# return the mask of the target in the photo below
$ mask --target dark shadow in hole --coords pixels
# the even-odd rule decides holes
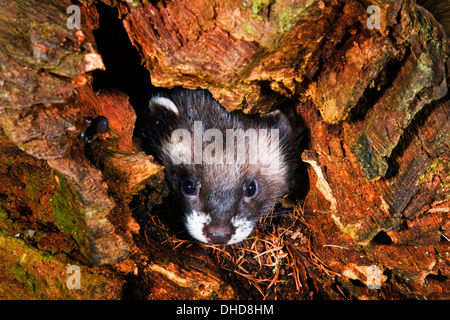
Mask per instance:
[[[379,245],[388,245],[393,243],[391,238],[389,237],[385,231],[381,231],[377,233],[377,235],[370,241],[374,244]]]

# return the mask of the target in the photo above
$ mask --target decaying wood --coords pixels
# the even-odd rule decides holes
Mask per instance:
[[[275,92],[293,96],[300,89],[298,85],[305,77],[313,75],[318,65],[318,60],[314,54],[323,41],[323,37],[317,35],[326,33],[329,21],[336,18],[341,6],[338,2],[328,3],[323,2],[312,5],[313,1],[269,1],[253,2],[231,1],[214,3],[208,0],[174,1],[164,6],[145,3],[135,7],[119,2],[118,7],[131,40],[140,51],[144,61],[151,73],[152,83],[157,86],[171,87],[179,85],[190,88],[207,87],[228,111],[241,107],[247,112],[266,111],[283,98]],[[349,4],[348,10],[352,10]]]
[[[89,242],[78,210],[76,193],[62,174],[51,169],[45,162],[29,155],[22,151],[3,134],[0,134],[0,192],[2,199],[0,203],[0,299],[116,299],[121,296],[123,281],[121,276],[104,269],[92,267],[66,254]],[[79,268],[80,276],[80,291],[67,286],[67,281],[75,285],[75,280],[69,280],[73,272],[67,268],[72,265]]]
[[[418,6],[415,11],[416,16],[411,18],[413,27],[411,31],[407,31],[411,41],[411,53],[405,59],[398,74],[394,78],[391,88],[388,88],[370,112],[366,115],[365,119],[352,128],[348,126],[346,137],[347,142],[356,156],[366,177],[370,179],[374,179],[385,176],[388,166],[386,159],[390,157],[393,150],[397,145],[405,130],[409,125],[416,114],[426,105],[432,101],[443,97],[447,94],[446,69],[446,47],[442,45],[446,40],[446,36],[441,26],[437,24],[430,14]]]
[[[284,230],[282,245],[271,249],[289,262],[292,292],[277,297],[314,298],[447,298],[450,287],[449,150],[449,49],[446,32],[430,13],[411,0],[369,1],[244,1],[176,0],[168,2],[103,1],[115,7],[132,44],[136,47],[155,87],[207,88],[229,110],[241,109],[247,113],[270,111],[287,97],[297,101],[297,111],[304,121],[309,135],[308,150],[298,157],[306,163],[310,187],[301,220],[307,230]],[[0,17],[0,170],[0,297],[12,298],[189,298],[237,298],[239,293],[227,283],[207,250],[196,245],[175,251],[158,243],[158,232],[132,218],[132,199],[149,198],[142,215],[166,196],[162,167],[135,146],[132,139],[136,115],[125,92],[93,90],[91,71],[105,68],[91,29],[101,27],[95,1],[83,1],[81,30],[66,27],[68,1],[14,1],[0,2],[3,13]],[[80,291],[48,291],[48,282],[64,284],[67,277],[57,279],[52,269],[61,274],[67,264],[80,265],[93,282]],[[110,129],[88,143],[79,136],[87,129],[86,117],[106,116]],[[380,7],[380,28],[369,29],[367,7],[374,4]],[[276,269],[266,289],[282,288]],[[374,273],[381,289],[370,289]],[[240,269],[243,281],[260,269],[246,273]],[[3,285],[21,275],[15,286]],[[103,267],[92,264],[112,264],[106,274]],[[273,297],[257,286],[262,297]],[[48,251],[53,255],[51,260],[44,258]],[[34,255],[40,264],[27,259]]]
[[[332,263],[334,270],[345,274],[351,266],[380,266],[385,274],[400,275],[409,281],[422,285],[421,294],[425,295],[432,294],[437,287],[431,287],[425,278],[448,268],[448,242],[442,234],[448,219],[448,209],[449,205],[448,192],[448,150],[434,158],[422,150],[427,148],[423,141],[435,141],[448,126],[448,102],[444,101],[435,107],[412,141],[395,160],[399,170],[394,176],[370,183],[362,174],[352,153],[341,136],[325,136],[327,131],[311,129],[318,133],[312,140],[313,145],[327,141],[328,150],[317,155],[312,159],[304,154],[304,160],[311,162],[315,160],[314,166],[320,169],[321,175],[311,169],[310,176],[311,187],[317,191],[310,193],[306,207],[319,211],[323,210],[326,217],[321,216],[317,219],[332,219],[340,231],[348,236],[335,241],[336,230],[324,228],[319,224],[315,229],[322,239],[318,241],[315,252],[325,261]],[[331,248],[319,248],[323,243],[341,246],[348,249],[334,250],[339,257],[330,254]],[[313,112],[309,111],[301,114],[314,118]],[[307,117],[322,128],[321,122]],[[349,250],[354,250],[359,254],[351,255]],[[442,143],[436,147],[447,149]],[[325,203],[329,204],[321,208],[319,204]],[[361,256],[367,261],[361,264]],[[437,164],[444,167],[436,170]],[[329,188],[322,188],[325,183]],[[407,292],[416,290],[409,288]]]
[[[105,216],[116,206],[107,193],[107,186],[103,181],[101,172],[92,166],[84,155],[76,138],[85,113],[81,104],[75,100],[75,89],[87,84],[86,72],[104,67],[100,55],[94,51],[92,32],[67,28],[65,11],[71,2],[38,2],[26,4],[21,1],[2,3],[3,11],[9,13],[2,16],[1,28],[2,40],[5,45],[1,53],[2,69],[2,95],[1,124],[4,131],[21,149],[38,158],[46,160],[49,165],[63,174],[75,189],[79,199],[73,204],[78,209],[73,211],[80,215],[79,219],[80,227],[87,232],[84,241],[79,243],[84,253],[97,263],[110,263],[121,259],[128,251],[128,243],[114,232],[114,227]]]
[[[47,251],[40,250],[29,245],[22,239],[0,235],[0,267],[1,275],[0,296],[1,300],[10,299],[52,299],[56,300],[69,299],[119,299],[122,294],[123,280],[114,273],[98,268],[87,267],[58,254],[55,259],[49,259]],[[80,281],[78,286],[77,280],[69,278],[79,271]],[[69,269],[72,264],[75,269]]]

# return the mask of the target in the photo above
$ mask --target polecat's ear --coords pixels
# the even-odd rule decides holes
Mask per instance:
[[[151,113],[157,113],[161,112],[168,111],[176,116],[180,115],[179,114],[179,111],[177,107],[173,102],[173,101],[167,98],[156,96],[158,97],[153,97],[149,102],[149,108]]]
[[[171,99],[160,96],[155,96],[149,100],[148,108],[145,113],[145,116],[138,125],[139,131],[143,141],[149,146],[149,150],[156,150],[164,137],[170,133],[170,128],[177,122],[179,115],[179,109]]]
[[[265,113],[261,114],[260,116],[264,118],[275,118],[279,117],[279,116],[281,112],[279,109],[275,109],[275,110]]]
[[[280,127],[281,128],[285,128],[283,127],[289,128],[290,126],[290,121],[287,115],[282,112],[278,109],[274,110],[264,114],[262,114],[259,116],[267,121],[270,121]]]

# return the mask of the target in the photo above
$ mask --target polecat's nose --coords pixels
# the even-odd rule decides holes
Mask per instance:
[[[208,241],[213,244],[224,244],[228,243],[232,236],[232,232],[231,227],[227,226],[206,226],[205,229],[205,234]]]

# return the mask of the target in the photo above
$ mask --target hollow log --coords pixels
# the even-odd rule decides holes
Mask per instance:
[[[222,1],[199,0],[147,1],[83,1],[70,11],[71,1],[0,1],[0,151],[0,298],[183,299],[244,298],[250,282],[257,289],[255,297],[350,299],[447,298],[450,287],[449,152],[449,47],[446,29],[421,4],[428,7],[427,1],[376,0]],[[123,84],[94,90],[102,71],[113,78],[111,70],[139,62],[148,70],[152,87],[207,88],[228,111],[240,110],[246,113],[268,112],[290,98],[306,128],[308,146],[298,159],[306,164],[309,189],[303,205],[302,228],[283,232],[277,242],[285,251],[276,256],[279,262],[290,256],[289,266],[272,270],[276,276],[263,287],[264,280],[254,281],[249,277],[263,269],[257,262],[261,254],[248,258],[250,271],[237,270],[234,275],[213,257],[226,250],[197,245],[171,246],[159,236],[164,227],[143,222],[167,195],[162,166],[142,151],[133,136],[135,123],[142,111],[139,81],[125,71],[120,76]],[[120,50],[98,51],[99,36],[93,36],[108,12],[114,12],[115,22],[131,44],[119,42],[136,51],[121,61]],[[81,291],[68,290],[69,266],[80,266]],[[101,115],[108,119],[108,132],[93,132],[92,121]],[[79,27],[69,28],[77,7],[82,18]],[[278,280],[280,270],[287,270],[284,280]]]

